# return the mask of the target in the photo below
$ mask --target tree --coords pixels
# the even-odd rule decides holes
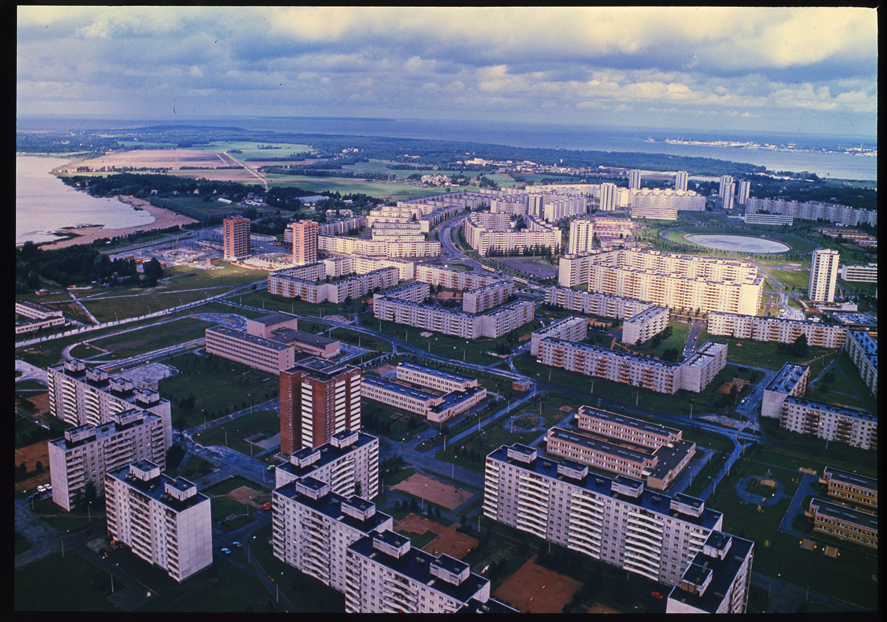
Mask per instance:
[[[146,286],[154,286],[163,275],[163,270],[159,262],[156,258],[152,258],[149,262],[145,264],[144,271],[144,282]]]
[[[808,342],[806,334],[800,334],[795,340],[792,344],[790,348],[790,353],[797,356],[803,356],[807,355],[808,351]]]
[[[41,473],[45,470],[44,469],[42,462],[38,460],[35,465],[35,469],[37,473]]]

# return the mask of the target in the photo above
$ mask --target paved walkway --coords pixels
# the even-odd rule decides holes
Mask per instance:
[[[737,493],[742,500],[755,504],[765,506],[774,505],[784,498],[789,498],[784,493],[784,485],[780,482],[776,480],[772,480],[776,485],[774,490],[770,497],[762,496],[750,493],[746,487],[756,479],[767,479],[767,476],[759,475],[749,475],[736,482],[735,486]]]
[[[779,531],[800,538],[806,537],[793,529],[792,524],[795,516],[799,514],[803,514],[805,510],[802,506],[804,498],[808,495],[814,495],[815,491],[810,486],[819,481],[818,476],[805,473],[779,527]]]

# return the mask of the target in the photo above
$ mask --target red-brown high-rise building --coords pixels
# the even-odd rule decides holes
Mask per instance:
[[[305,356],[291,368],[280,372],[280,408],[281,452],[288,455],[307,447],[317,447],[329,441],[334,434],[347,430],[356,431],[361,430],[361,370],[355,366],[329,361],[315,356]]]
[[[306,220],[302,220],[291,224],[292,236],[293,262],[297,265],[303,265],[317,262],[318,239],[319,225],[315,222]]]
[[[242,217],[234,217],[232,218],[223,220],[223,237],[224,259],[227,260],[238,259],[249,255],[250,220]]]

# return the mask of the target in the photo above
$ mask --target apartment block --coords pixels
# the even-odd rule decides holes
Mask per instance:
[[[815,498],[810,501],[809,509],[805,514],[814,520],[814,531],[872,548],[878,550],[878,519],[876,515],[835,504]]]
[[[462,391],[479,386],[477,379],[470,378],[432,368],[408,361],[401,361],[396,368],[396,379],[424,386],[442,392]]]
[[[317,259],[319,226],[317,222],[306,220],[301,220],[290,224],[292,240],[292,260],[295,265],[303,265],[316,263]]]
[[[680,583],[674,586],[669,594],[666,607],[666,613],[746,614],[754,553],[754,542],[719,531],[711,531],[701,552],[697,553],[682,576]]]
[[[329,485],[330,491],[338,495],[349,498],[353,496],[371,499],[379,494],[379,439],[361,432],[346,430],[332,435],[328,443],[315,447],[306,447],[291,454],[288,462],[275,466],[275,490],[300,479],[311,478]]]
[[[490,581],[470,571],[469,565],[446,554],[435,556],[412,547],[409,538],[389,530],[369,534],[350,544],[346,552],[346,613],[454,613],[472,601],[486,602],[490,600]]]
[[[722,529],[722,513],[705,508],[704,501],[681,494],[670,496],[645,489],[643,482],[624,476],[610,477],[589,473],[587,465],[571,460],[557,461],[539,456],[536,449],[516,444],[500,446],[486,457],[483,512],[488,518],[658,582],[676,586],[693,557],[701,551],[710,533]]]
[[[320,446],[329,442],[334,435],[345,430],[359,431],[361,427],[361,370],[355,366],[329,361],[318,357],[302,355],[290,369],[280,370],[280,397],[281,453],[290,454],[300,449]]]
[[[706,313],[713,310],[754,315],[760,307],[764,278],[755,266],[739,261],[671,254],[663,255],[657,251],[616,250],[593,255],[588,268],[588,291],[649,301],[661,306],[672,308],[696,309]]]
[[[596,346],[548,337],[539,342],[537,361],[543,364],[648,389],[659,392],[674,394],[679,388],[699,393],[726,364],[726,344],[715,342],[706,342],[687,360],[679,364],[647,357],[633,355]]]
[[[223,220],[223,256],[225,260],[236,260],[248,256],[249,252],[250,220],[242,217],[234,217]]]
[[[615,211],[616,207],[616,194],[617,188],[615,184],[611,183],[600,183],[599,198],[599,211]]]
[[[804,434],[811,434],[818,437],[843,443],[864,449],[877,450],[877,437],[878,417],[874,414],[846,407],[816,402],[798,397],[788,396],[783,402],[780,428]]]
[[[514,283],[509,280],[500,280],[500,281],[482,286],[478,288],[466,291],[463,296],[463,310],[467,313],[478,314],[503,304],[514,294]]]
[[[519,300],[480,314],[470,314],[463,311],[438,308],[385,296],[380,296],[374,300],[374,315],[376,319],[394,322],[441,333],[454,335],[468,339],[483,337],[497,338],[533,320],[535,309],[535,302]]]
[[[750,181],[744,180],[738,181],[738,189],[736,202],[739,204],[744,205],[746,204],[750,196]]]
[[[100,368],[88,368],[83,361],[72,359],[47,369],[47,383],[51,415],[75,427],[88,424],[98,427],[111,421],[111,415],[128,411],[134,408],[145,410],[161,418],[163,425],[164,451],[172,445],[171,406],[169,401],[161,398],[158,392],[150,389],[136,387],[130,379],[119,375],[112,376]]]
[[[674,185],[674,189],[686,191],[688,186],[688,171],[679,171],[675,174]]]
[[[539,348],[539,344],[544,338],[553,337],[567,341],[577,342],[584,341],[587,337],[587,323],[586,318],[575,316],[568,316],[552,323],[531,333],[531,355],[538,356]]]
[[[811,264],[808,288],[808,297],[811,301],[824,302],[833,302],[840,256],[837,250],[820,248],[813,251],[811,259]]]
[[[181,477],[173,478],[161,473],[159,465],[145,459],[105,475],[105,497],[108,533],[112,538],[129,546],[134,554],[165,571],[179,583],[212,564],[212,535],[210,498],[198,492],[195,484]]]
[[[573,255],[589,252],[593,250],[594,220],[589,218],[581,218],[571,221],[570,225],[568,245],[568,254]]]
[[[630,170],[628,173],[628,185],[629,189],[641,189],[641,180],[642,176],[640,170]]]
[[[677,219],[677,211],[705,211],[706,203],[706,197],[693,191],[654,188],[656,189],[640,189],[632,192],[631,207],[630,213],[632,218]]]
[[[491,252],[513,254],[528,254],[546,249],[553,253],[560,250],[562,234],[558,227],[550,225],[533,216],[525,216],[526,228],[519,230],[513,230],[509,214],[477,212],[468,215],[463,223],[466,242],[482,256],[487,256]]]
[[[59,309],[30,300],[15,301],[15,313],[27,318],[37,320],[46,320],[56,318],[63,318],[63,312]]]
[[[430,286],[426,283],[418,282],[414,282],[383,290],[373,294],[373,304],[374,308],[380,298],[389,298],[417,303],[423,303],[426,299],[430,297]]]
[[[415,269],[415,280],[434,286],[460,290],[473,290],[488,285],[497,283],[508,279],[499,275],[489,275],[481,273],[458,270],[442,267],[431,264],[416,264]]]
[[[405,257],[435,257],[440,255],[441,247],[440,242],[389,242],[366,240],[354,238],[322,236],[318,236],[318,250],[331,253],[350,255],[359,255],[394,258]]]
[[[849,502],[861,506],[876,513],[878,506],[878,483],[877,479],[853,473],[832,467],[825,467],[819,483],[827,488],[827,495],[843,502]]]
[[[669,319],[669,311],[666,307],[652,306],[629,318],[624,321],[623,325],[621,341],[627,343],[636,345],[645,342],[668,327]]]
[[[849,282],[855,282],[878,283],[878,263],[869,263],[865,265],[844,265],[840,266],[840,275],[842,280]]]
[[[325,302],[337,304],[344,303],[347,298],[355,300],[368,294],[376,288],[385,288],[394,286],[398,283],[399,271],[394,267],[384,267],[364,274],[347,277],[332,282],[312,281],[290,276],[287,269],[274,272],[268,278],[268,293],[288,298],[299,298],[304,301],[314,304]]]
[[[877,398],[878,372],[878,347],[876,331],[856,330],[847,330],[848,338],[846,344],[848,354],[859,372],[861,378],[873,395]]]
[[[51,478],[53,502],[69,512],[81,502],[87,483],[94,485],[97,495],[102,495],[106,472],[117,470],[133,462],[147,459],[165,469],[165,450],[163,438],[163,422],[160,417],[143,410],[134,409],[109,415],[110,421],[99,426],[86,424],[65,430],[63,437],[48,442],[49,467]]]
[[[743,220],[748,224],[775,225],[780,225],[793,226],[793,217],[784,215],[774,214],[764,214],[760,213],[748,214],[743,216]]]
[[[802,397],[805,393],[809,376],[809,366],[790,363],[785,364],[767,386],[764,391],[761,412],[762,417],[781,418],[783,403],[788,396]]]
[[[578,312],[619,319],[624,318],[630,318],[655,305],[650,302],[629,298],[552,286],[545,289],[545,303],[551,305]]]
[[[329,484],[311,477],[303,477],[275,489],[272,495],[272,542],[274,557],[342,593],[346,591],[346,551],[350,544],[375,531],[393,530],[393,517],[376,510],[375,504],[358,496],[345,497],[331,491]]]
[[[829,204],[817,202],[808,202],[788,201],[780,199],[773,199],[749,197],[746,206],[746,214],[764,213],[785,215],[804,220],[824,220],[833,223],[854,226],[861,224],[868,224],[877,228],[877,210],[868,210],[835,204]]]
[[[249,333],[224,326],[215,326],[206,329],[206,352],[230,360],[276,375],[281,371],[293,366],[298,355],[305,354],[328,359],[340,354],[340,342],[302,331],[287,329],[279,329],[273,337],[269,339],[255,336]]]
[[[797,320],[746,315],[711,310],[707,319],[707,332],[712,335],[727,336],[744,339],[785,343],[792,343],[802,334],[806,336],[809,345],[830,348],[841,348],[845,342],[846,330],[843,326]]]

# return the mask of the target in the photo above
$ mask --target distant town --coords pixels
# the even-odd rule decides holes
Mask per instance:
[[[63,183],[96,197],[118,197],[156,217],[153,228],[58,230],[58,242],[16,246],[15,349],[15,584],[40,582],[42,599],[58,597],[69,609],[105,611],[262,611],[360,613],[792,613],[872,611],[878,608],[877,188],[721,161],[639,154],[528,150],[349,137],[304,137],[172,126],[79,134],[17,133],[17,155],[49,153],[68,159],[54,171]],[[667,139],[669,143],[796,151],[796,146]]]

